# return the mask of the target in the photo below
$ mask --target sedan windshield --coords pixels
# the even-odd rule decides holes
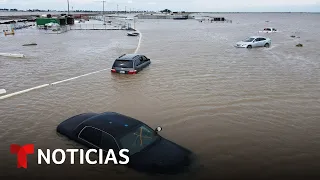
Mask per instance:
[[[249,38],[245,40],[242,41],[245,42],[251,42],[256,38]]]
[[[133,61],[123,60],[116,60],[114,63],[113,67],[129,68],[132,68],[133,66]]]
[[[122,147],[129,150],[130,155],[132,155],[143,150],[146,146],[150,145],[156,141],[159,137],[155,132],[154,130],[144,125],[143,125],[139,127],[126,135],[120,139],[120,144],[121,142]]]

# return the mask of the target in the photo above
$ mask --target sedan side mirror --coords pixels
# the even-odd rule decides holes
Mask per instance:
[[[156,128],[155,131],[155,132],[159,132],[162,131],[162,126],[161,128],[160,126]]]

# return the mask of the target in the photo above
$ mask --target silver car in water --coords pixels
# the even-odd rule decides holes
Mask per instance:
[[[271,45],[271,39],[269,38],[264,37],[260,36],[252,36],[248,38],[247,39],[236,43],[235,47],[242,48],[248,48],[250,49],[254,47],[265,47],[269,48]]]

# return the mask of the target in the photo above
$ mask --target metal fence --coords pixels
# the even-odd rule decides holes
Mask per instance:
[[[125,19],[124,17],[118,16],[120,17],[114,16],[110,16],[106,17],[100,16],[91,16],[88,18],[99,21],[102,23],[106,23],[106,26],[112,27],[118,29],[130,29],[132,26],[134,22],[131,20]]]
[[[78,23],[80,24],[75,24],[71,26],[70,25],[70,30],[126,30],[131,27],[128,24],[127,26],[123,25],[113,25],[108,23],[104,25],[102,24],[82,24]]]
[[[0,25],[0,29],[1,31],[6,30],[10,30],[11,32],[11,29],[17,30],[32,27],[30,26],[34,26],[34,23],[17,23],[13,24],[2,24]]]

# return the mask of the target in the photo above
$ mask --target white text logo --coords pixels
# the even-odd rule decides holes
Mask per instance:
[[[100,149],[99,150],[93,149],[89,149],[85,153],[83,149],[69,149],[65,150],[61,149],[56,149],[51,152],[48,148],[45,153],[40,149],[38,149],[38,164],[42,164],[43,162],[47,164],[51,164],[51,162],[58,165],[63,164],[66,162],[67,158],[67,154],[70,154],[70,158],[69,163],[71,164],[75,164],[75,154],[79,152],[79,163],[82,164],[85,162],[92,165],[97,164],[109,164],[109,162],[113,162],[113,164],[119,164],[124,165],[129,163],[129,157],[124,153],[129,153],[129,149],[121,149],[119,152],[118,157],[122,158],[124,160],[118,160],[116,155],[114,151],[111,149],[107,151],[106,155],[104,155],[104,150]],[[98,160],[94,160],[90,159],[90,154],[93,153],[98,155]]]

